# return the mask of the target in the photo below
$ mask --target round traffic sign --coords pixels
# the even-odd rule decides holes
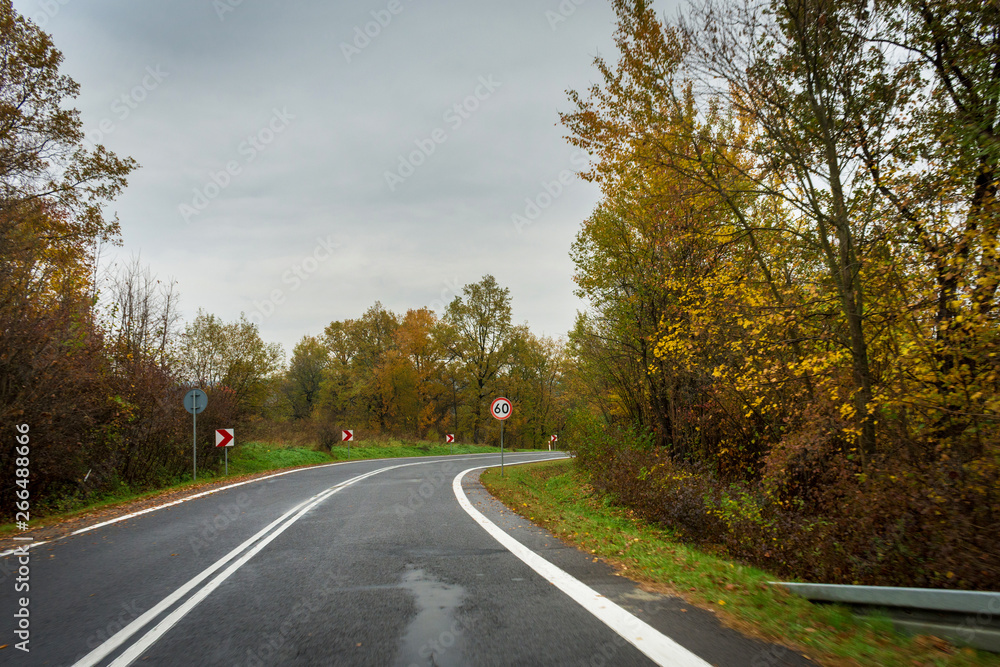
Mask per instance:
[[[199,389],[195,389],[188,391],[184,398],[184,407],[189,413],[196,414],[200,413],[207,407],[207,394],[203,391]]]
[[[501,420],[505,420],[511,415],[512,407],[510,400],[504,397],[498,397],[492,402],[490,411],[494,418]]]

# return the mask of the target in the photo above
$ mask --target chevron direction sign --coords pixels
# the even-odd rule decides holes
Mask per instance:
[[[230,447],[234,446],[234,429],[216,429],[216,447]]]

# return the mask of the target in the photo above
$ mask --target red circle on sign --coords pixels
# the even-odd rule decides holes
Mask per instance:
[[[512,407],[510,400],[504,397],[499,397],[494,400],[491,405],[490,411],[494,418],[501,420],[505,420],[511,415]]]

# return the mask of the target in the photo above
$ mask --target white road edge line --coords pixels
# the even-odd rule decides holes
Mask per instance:
[[[462,479],[471,471],[497,466],[478,466],[461,472],[453,479],[453,490],[461,507],[497,541],[544,578],[565,593],[589,612],[659,665],[668,665],[672,667],[710,667],[707,662],[585,584],[551,563],[513,538],[473,507],[462,489]]]
[[[70,537],[76,536],[90,531],[139,516],[183,503],[192,500],[248,484],[264,481],[289,474],[328,467],[356,463],[396,460],[401,457],[396,458],[351,460],[298,468],[235,483],[201,492],[173,501],[127,514],[113,519],[79,529],[70,533],[49,540],[34,542],[25,546],[29,549]],[[483,454],[471,454],[465,455],[461,458],[447,459],[442,460],[467,460],[472,457],[481,456],[493,456],[497,454],[485,453]],[[20,547],[0,552],[0,558],[20,553]],[[436,460],[443,456],[450,455],[440,455]]]

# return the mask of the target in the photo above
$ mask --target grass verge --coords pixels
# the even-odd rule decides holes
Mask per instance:
[[[57,503],[33,507],[30,528],[42,528],[77,518],[88,513],[144,500],[169,492],[195,488],[224,481],[236,481],[246,476],[303,466],[324,464],[348,460],[347,446],[337,446],[329,453],[299,446],[285,446],[280,443],[256,441],[238,445],[229,452],[229,476],[224,475],[222,461],[213,461],[212,467],[199,468],[197,482],[192,481],[190,473],[167,484],[151,489],[134,490],[124,485],[98,495],[67,497]],[[358,441],[350,450],[350,460],[448,455],[452,453],[451,447],[434,442],[389,440]],[[498,447],[461,444],[454,444],[454,454],[487,453],[499,453]],[[13,523],[0,524],[0,539],[21,532]]]
[[[385,441],[359,441],[350,447],[350,459],[359,459],[426,456],[441,456],[453,454],[474,454],[491,453],[496,454],[500,451],[498,447],[479,445],[457,444],[453,446],[434,442],[421,441],[413,442],[394,440]],[[346,460],[348,456],[348,448],[343,444],[332,449],[331,456],[337,460]]]
[[[825,665],[852,665],[999,666],[1000,656],[967,648],[958,649],[936,638],[897,635],[886,618],[857,618],[841,605],[815,605],[766,583],[776,578],[766,572],[712,555],[679,542],[674,532],[639,520],[629,509],[615,505],[610,498],[592,490],[585,473],[569,460],[547,463],[511,466],[503,478],[495,468],[482,473],[481,480],[488,490],[510,508],[564,540],[615,566],[620,573],[656,591],[680,596],[692,604],[711,610],[724,624],[761,639],[786,645]]]

